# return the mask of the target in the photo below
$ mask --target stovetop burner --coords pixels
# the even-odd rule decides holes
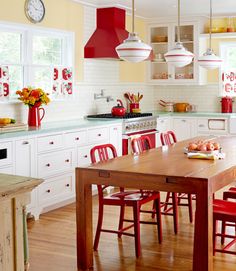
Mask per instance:
[[[106,114],[102,114],[92,115],[88,115],[87,118],[105,118],[122,119],[127,119],[134,118],[147,117],[152,116],[152,113],[127,113],[123,116],[113,116],[112,114],[108,113]]]

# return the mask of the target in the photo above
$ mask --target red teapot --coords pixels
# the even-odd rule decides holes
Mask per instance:
[[[126,111],[125,107],[123,105],[122,101],[119,99],[117,99],[117,106],[114,106],[111,111],[112,115],[115,116],[119,116],[121,117],[125,115]]]

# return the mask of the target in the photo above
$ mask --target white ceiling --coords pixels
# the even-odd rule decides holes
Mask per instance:
[[[142,17],[147,18],[156,18],[168,16],[177,16],[177,8],[176,8],[178,1],[176,0],[135,0],[135,14]],[[181,0],[181,15],[209,15],[209,0]],[[219,15],[227,16],[231,16],[236,15],[236,0],[212,0],[213,12],[213,16],[221,16]],[[92,5],[96,7],[104,7],[111,6],[122,7],[130,10],[132,5],[132,0],[73,0],[87,5]]]

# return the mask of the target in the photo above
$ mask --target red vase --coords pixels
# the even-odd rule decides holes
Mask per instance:
[[[28,116],[28,125],[31,126],[36,126],[36,127],[41,125],[41,121],[43,118],[45,114],[45,112],[44,108],[40,108],[39,106],[32,106],[34,107],[29,107]],[[40,110],[42,113],[41,117],[40,115]]]

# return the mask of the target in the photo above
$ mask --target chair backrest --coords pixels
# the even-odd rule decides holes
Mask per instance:
[[[91,162],[94,163],[101,161],[105,161],[110,159],[113,158],[117,157],[117,153],[115,147],[111,144],[104,144],[102,145],[98,145],[94,147],[90,150],[90,154]],[[103,198],[103,191],[109,186],[105,185],[97,185],[98,190],[99,200],[102,200]]]
[[[159,134],[161,135],[160,136],[162,146],[169,145],[170,145],[177,142],[177,139],[175,133],[172,131],[168,131],[164,133]]]
[[[131,143],[132,149],[134,153],[142,153],[144,151],[152,148],[152,144],[150,138],[147,136],[140,136],[142,137],[137,137],[132,139]]]

